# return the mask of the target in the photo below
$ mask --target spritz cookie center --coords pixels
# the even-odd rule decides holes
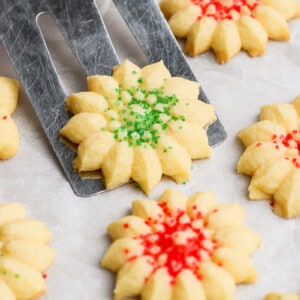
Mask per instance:
[[[143,247],[142,255],[154,258],[151,262],[154,274],[158,268],[166,267],[171,279],[171,283],[174,283],[176,278],[184,269],[191,269],[195,276],[201,280],[201,276],[199,270],[202,261],[210,258],[213,252],[217,247],[216,242],[211,239],[209,232],[205,227],[201,215],[194,219],[189,217],[184,211],[178,210],[176,214],[170,212],[165,201],[158,205],[163,209],[165,215],[157,219],[149,217],[145,220],[145,224],[149,226],[153,229],[152,233],[141,235],[134,238],[140,242]],[[128,261],[137,257],[131,257],[129,252]],[[195,210],[198,208],[195,206]]]
[[[112,113],[109,124],[109,130],[113,133],[114,137],[118,142],[127,141],[129,146],[138,146],[147,144],[154,148],[155,148],[162,132],[166,130],[171,122],[181,121],[185,121],[184,116],[175,116],[171,114],[172,107],[176,106],[179,100],[175,94],[171,95],[165,95],[163,87],[156,89],[147,90],[139,87],[132,87],[129,89],[124,89],[122,84],[119,84],[119,86],[116,90],[118,96],[106,111],[108,114],[112,111],[116,111],[120,118],[116,118]],[[142,79],[137,80],[141,83]],[[107,101],[111,101],[107,97]],[[101,130],[105,130],[104,126]]]
[[[200,14],[198,18],[200,19],[205,16],[208,17],[213,17],[216,21],[225,20],[223,19],[236,20],[241,15],[252,15],[253,10],[260,4],[260,0],[192,0],[192,3],[200,7]]]

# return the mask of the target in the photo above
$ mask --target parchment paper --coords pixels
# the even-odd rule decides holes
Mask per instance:
[[[262,236],[262,246],[251,256],[259,275],[257,283],[249,285],[240,285],[237,289],[236,298],[240,300],[261,300],[266,293],[272,291],[285,292],[300,292],[300,219],[284,220],[274,215],[268,201],[249,201],[247,197],[248,177],[236,174],[236,164],[244,149],[236,135],[238,130],[250,125],[257,120],[260,105],[281,101],[290,102],[300,93],[300,20],[294,20],[289,23],[291,34],[291,42],[268,42],[266,55],[258,58],[249,58],[243,51],[225,65],[217,64],[211,52],[188,60],[193,70],[209,99],[216,106],[216,111],[228,134],[228,138],[224,143],[213,150],[212,159],[193,162],[192,180],[185,185],[177,185],[170,179],[164,178],[153,191],[151,198],[156,199],[167,187],[176,188],[189,196],[198,191],[214,191],[219,202],[239,202],[246,211],[246,224]],[[0,202],[20,201],[25,204],[30,217],[44,221],[52,232],[51,246],[56,250],[55,262],[47,272],[48,292],[40,299],[45,300],[111,300],[115,277],[109,272],[99,267],[99,261],[110,243],[106,230],[107,225],[114,220],[128,214],[132,200],[146,197],[132,183],[90,198],[80,198],[74,195],[50,147],[41,127],[25,94],[21,91],[19,105],[13,117],[20,131],[20,150],[14,158],[0,162]],[[49,17],[44,16],[39,20],[50,50],[67,93],[75,92],[85,89],[85,76],[66,44]],[[146,61],[141,51],[114,7],[110,2],[97,0],[110,34],[121,60],[128,58],[140,66],[146,65]],[[0,76],[16,76],[1,45],[0,46]]]

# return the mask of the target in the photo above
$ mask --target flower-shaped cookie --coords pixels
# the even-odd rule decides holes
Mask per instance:
[[[0,204],[0,300],[31,300],[36,299],[46,291],[46,285],[44,279],[45,275],[42,274],[49,266],[52,262],[54,256],[54,252],[47,244],[50,239],[50,233],[44,224],[38,221],[26,218],[24,207],[19,203],[9,203],[5,204]]]
[[[292,104],[286,103],[279,103],[263,106],[260,112],[260,120],[249,127],[240,131],[238,135],[247,148],[241,157],[238,163],[238,172],[252,176],[251,182],[249,186],[249,198],[254,200],[267,199],[274,199],[274,212],[279,215],[285,218],[295,217],[300,215],[300,135],[299,127],[300,121],[300,96],[294,100]]]
[[[265,300],[300,300],[300,294],[296,295],[296,294],[285,293],[281,294],[277,293],[271,293],[267,295],[266,295],[264,299]]]
[[[157,201],[148,199],[132,201],[132,215],[126,216],[108,225],[108,233],[114,241],[102,259],[101,266],[118,273],[113,298],[117,300],[140,295],[142,300],[155,300],[159,299],[170,300],[185,300],[196,299],[225,300],[234,299],[236,283],[251,283],[255,282],[257,275],[249,257],[260,244],[260,237],[255,233],[243,225],[244,212],[239,204],[218,204],[212,192],[199,192],[188,198],[179,191],[167,189]]]
[[[12,114],[16,108],[18,99],[19,89],[19,83],[16,79],[4,77],[0,77],[0,133],[0,160],[7,159],[15,155],[19,148],[19,137],[18,130],[14,122],[11,117],[11,113]]]
[[[279,40],[288,40],[290,37],[287,21],[293,18],[300,17],[300,3],[296,0],[161,0],[160,5],[161,9],[168,21],[171,29],[177,38],[187,38],[185,49],[186,53],[193,56],[207,51],[211,48],[215,52],[218,63],[223,63],[229,60],[242,49],[246,51],[250,56],[255,56],[264,54],[268,39]]]
[[[189,180],[191,171],[191,160],[209,157],[211,152],[206,133],[206,127],[216,120],[213,106],[198,100],[199,84],[182,78],[172,77],[162,62],[149,65],[141,69],[126,59],[124,63],[115,67],[112,76],[98,75],[88,77],[88,86],[89,92],[82,92],[70,95],[66,100],[66,107],[74,115],[65,126],[61,129],[60,134],[72,142],[78,145],[78,155],[74,162],[74,167],[81,172],[88,171],[102,170],[106,188],[111,189],[132,179],[137,182],[148,195],[155,185],[160,181],[162,174],[172,177],[176,182],[181,183]]]

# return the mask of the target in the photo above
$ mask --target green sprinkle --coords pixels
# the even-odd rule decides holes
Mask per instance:
[[[138,78],[137,82],[141,84],[143,83],[143,79],[141,78],[142,77]]]
[[[180,131],[183,127],[181,124],[179,127]]]
[[[105,131],[105,128],[103,127],[100,128],[101,131]]]
[[[142,189],[140,184],[138,183],[136,183],[135,187],[136,189],[140,189],[141,190]]]
[[[16,273],[15,275],[14,273],[14,277],[17,279],[20,278],[20,274]]]
[[[168,124],[163,124],[162,127],[163,130],[166,130],[168,126],[166,125]]]
[[[133,75],[137,74],[137,72],[138,71],[134,70],[131,72]]]
[[[182,185],[186,185],[187,183],[187,181],[183,181],[182,184]]]

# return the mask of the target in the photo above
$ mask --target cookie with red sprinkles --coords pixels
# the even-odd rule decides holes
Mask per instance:
[[[166,189],[158,200],[145,199],[132,201],[132,214],[111,223],[108,227],[108,232],[113,242],[102,259],[101,266],[117,273],[117,277],[114,292],[114,299],[118,300],[140,295],[143,300],[170,299],[198,299],[225,300],[234,299],[236,284],[243,283],[252,283],[256,281],[257,273],[249,257],[260,244],[260,236],[243,225],[244,211],[240,205],[235,203],[225,204],[218,203],[212,192],[199,192],[189,197],[176,190]]]
[[[248,190],[250,199],[257,200],[270,199],[275,214],[285,218],[290,218],[300,216],[300,132],[299,128],[300,120],[300,95],[291,103],[275,103],[261,107],[260,114],[260,120],[249,127],[240,131],[238,135],[246,147],[245,151],[240,158],[238,164],[238,172],[247,175],[252,176]]]
[[[192,56],[203,53],[211,49],[215,52],[218,63],[224,63],[229,60],[241,50],[245,51],[252,57],[264,54],[265,52],[268,39],[281,41],[285,41],[290,38],[290,34],[287,21],[300,16],[300,3],[296,0],[162,0],[160,3],[161,10],[167,19],[170,27],[176,37],[186,39],[185,52]]]

